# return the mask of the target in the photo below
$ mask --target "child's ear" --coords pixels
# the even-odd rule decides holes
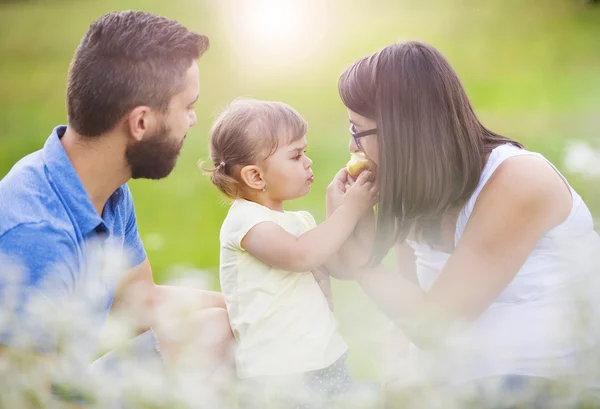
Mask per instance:
[[[255,189],[259,191],[262,191],[266,184],[261,174],[262,171],[260,167],[253,165],[248,165],[243,167],[241,171],[240,175],[245,184],[252,189]]]

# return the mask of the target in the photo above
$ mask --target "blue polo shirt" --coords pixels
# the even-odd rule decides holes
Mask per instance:
[[[4,321],[0,320],[0,344],[23,348],[34,348],[39,352],[51,354],[58,348],[70,348],[85,355],[91,353],[110,309],[118,280],[124,270],[140,264],[147,258],[138,233],[132,196],[127,185],[121,186],[107,201],[102,216],[98,215],[60,141],[66,129],[63,125],[55,128],[42,149],[21,159],[0,182],[0,312],[5,311]]]

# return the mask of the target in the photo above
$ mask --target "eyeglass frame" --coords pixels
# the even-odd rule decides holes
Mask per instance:
[[[379,130],[376,128],[359,132],[355,132],[354,129],[354,125],[355,124],[351,123],[349,129],[350,132],[356,144],[359,149],[362,149],[359,139],[363,137],[376,134]]]

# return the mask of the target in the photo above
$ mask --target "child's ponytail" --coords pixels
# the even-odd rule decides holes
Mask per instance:
[[[228,170],[225,162],[221,161],[215,168],[205,168],[203,162],[199,163],[199,167],[205,174],[209,174],[211,182],[224,194],[230,198],[235,198],[239,197],[239,181],[228,174]]]

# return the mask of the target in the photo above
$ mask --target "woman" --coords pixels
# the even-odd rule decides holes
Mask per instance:
[[[350,270],[363,288],[411,341],[405,376],[439,386],[480,385],[491,379],[499,379],[503,385],[551,384],[554,379],[580,374],[578,365],[588,359],[596,341],[591,328],[574,325],[599,315],[574,306],[575,301],[587,307],[591,301],[590,259],[598,240],[589,210],[558,170],[539,154],[525,150],[520,143],[490,131],[480,123],[455,72],[436,49],[419,41],[394,44],[353,63],[339,78],[339,91],[350,118],[351,152],[362,151],[376,167],[379,196],[377,216],[366,215],[342,258],[347,266],[330,273],[341,278]],[[351,180],[342,170],[328,188],[328,212],[333,211]],[[390,269],[381,265],[381,260],[394,247],[398,268]],[[363,267],[348,270],[348,263]]]

